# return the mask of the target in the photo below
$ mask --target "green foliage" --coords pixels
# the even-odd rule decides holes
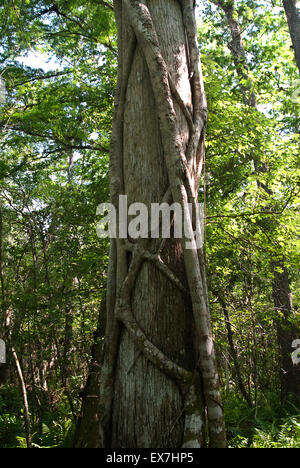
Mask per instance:
[[[96,234],[96,211],[98,204],[109,200],[108,160],[114,90],[116,81],[116,33],[112,10],[106,6],[90,1],[84,4],[76,0],[42,1],[30,2],[19,0],[5,1],[0,5],[0,19],[3,27],[0,42],[0,70],[7,87],[7,103],[0,108],[0,184],[1,240],[1,272],[6,277],[1,284],[0,313],[0,335],[5,328],[5,315],[8,310],[12,317],[11,339],[20,358],[28,395],[34,447],[62,447],[71,443],[76,418],[80,410],[79,394],[87,376],[94,331],[97,327],[100,305],[105,287],[108,256],[108,242],[99,240]],[[14,407],[1,412],[2,429],[7,432],[0,445],[25,447],[23,401],[19,396]],[[11,373],[7,392],[13,392],[18,383],[9,352]],[[37,56],[41,61],[41,67],[35,63]]]
[[[72,448],[72,446],[75,428],[75,424],[72,420],[62,416],[63,410],[57,411],[56,415],[52,415],[52,417],[46,415],[45,421],[42,425],[42,430],[40,434],[34,434],[33,437],[35,448]]]
[[[0,448],[15,448],[17,443],[17,437],[24,433],[23,430],[21,415],[22,402],[20,392],[14,388],[10,387],[1,387],[0,394]]]
[[[207,144],[206,179],[207,224],[206,241],[213,322],[222,377],[230,390],[234,386],[239,391],[232,375],[235,371],[231,353],[222,302],[226,305],[232,331],[235,349],[241,372],[243,384],[250,394],[254,388],[264,393],[281,387],[278,378],[279,361],[276,326],[282,317],[274,307],[274,262],[283,259],[288,271],[294,302],[294,313],[288,324],[299,330],[299,235],[299,107],[292,100],[293,84],[298,75],[283,8],[268,8],[268,2],[236,1],[235,19],[239,20],[242,29],[251,86],[257,101],[257,108],[249,107],[245,102],[242,90],[247,84],[240,82],[232,55],[228,46],[232,40],[224,12],[210,2],[205,3],[203,20],[198,24],[209,109]],[[231,377],[226,377],[225,368]]]
[[[228,432],[230,448],[300,448],[300,431],[299,400],[297,403],[290,401],[283,407],[278,399],[271,394],[266,397],[261,397],[257,408],[253,409],[249,409],[235,394],[227,394],[224,399],[224,403]]]
[[[33,438],[33,448],[72,448],[73,439],[75,428],[75,424],[70,413],[68,403],[62,399],[59,405],[53,411],[44,413],[41,425],[37,422],[33,427],[32,440]],[[0,388],[0,448],[27,448],[27,444],[22,421],[22,397],[19,391],[10,386]]]

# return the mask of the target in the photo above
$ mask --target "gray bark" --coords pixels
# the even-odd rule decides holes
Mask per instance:
[[[23,400],[24,414],[25,432],[26,436],[27,448],[30,449],[32,448],[32,442],[31,425],[29,408],[27,395],[27,391],[22,369],[15,350],[12,346],[11,349],[12,353],[15,363],[20,384]]]
[[[0,204],[0,272],[1,302],[1,306],[0,311],[1,309],[0,326],[0,338],[6,342],[8,331],[6,325],[6,315],[7,311],[6,302],[6,294],[4,273],[3,244],[3,214],[2,207]],[[0,386],[5,383],[8,375],[8,363],[0,364]]]
[[[299,71],[300,73],[300,14],[299,3],[297,4],[297,0],[283,0],[283,3],[286,15],[289,28],[295,56]]]

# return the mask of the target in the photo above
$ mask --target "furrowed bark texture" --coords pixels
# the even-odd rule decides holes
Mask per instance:
[[[300,73],[300,11],[299,2],[296,0],[283,0],[283,3],[288,23],[292,42],[296,60]]]
[[[206,444],[204,433],[204,412],[207,408],[210,447],[226,447],[226,439],[209,315],[203,252],[193,244],[191,249],[187,248],[187,239],[141,239],[133,243],[129,239],[112,241],[108,285],[107,325],[104,358],[100,381],[100,426],[101,446],[140,448],[202,447]],[[197,40],[193,1],[163,0],[115,0],[114,7],[119,37],[119,75],[111,147],[111,199],[119,211],[118,194],[128,195],[128,203],[141,202],[150,207],[151,203],[178,202],[185,209],[185,220],[190,232],[201,229],[187,208],[188,201],[196,208],[198,188],[204,156],[204,137],[206,121],[206,105]]]

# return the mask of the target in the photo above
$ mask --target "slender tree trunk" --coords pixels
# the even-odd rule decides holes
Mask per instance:
[[[298,0],[283,0],[283,4],[285,11],[289,28],[294,51],[297,64],[300,72],[300,11],[299,4]]]
[[[250,394],[248,393],[243,381],[242,375],[240,367],[239,361],[234,342],[234,336],[230,319],[230,316],[224,299],[219,296],[219,301],[222,307],[225,320],[228,341],[230,352],[231,357],[233,361],[236,378],[237,385],[240,392],[243,397],[249,406],[252,407],[253,405]]]
[[[39,429],[38,429],[41,436],[43,429],[43,405],[42,405],[37,391],[37,387],[42,387],[39,377],[40,376],[36,377],[35,372],[34,360],[36,361],[39,354],[35,355],[32,345],[32,341],[30,337],[30,333],[28,333],[29,359],[29,363],[28,365],[29,369],[32,388],[32,392],[31,392],[34,402],[34,408],[37,414],[37,421],[38,421],[37,425]],[[29,330],[29,324],[28,326],[28,332]]]
[[[0,325],[4,328],[5,328],[5,324],[6,318],[5,314],[6,308],[5,284],[4,278],[3,265],[3,213],[1,205],[0,208],[0,275],[1,297],[1,312],[2,310]]]
[[[274,278],[272,284],[274,303],[275,309],[277,313],[277,321],[278,341],[280,353],[281,365],[280,373],[281,385],[281,393],[283,402],[290,393],[300,394],[300,387],[299,370],[293,365],[291,357],[291,348],[293,340],[299,336],[299,332],[290,322],[292,316],[291,299],[291,295],[288,271],[285,265],[284,256],[279,254],[278,258],[271,266]],[[241,80],[241,88],[245,103],[257,111],[256,97],[253,88],[253,83],[249,75],[245,49],[242,38],[242,33],[236,9],[234,0],[227,2],[224,0],[212,0],[215,4],[223,10],[227,19],[232,40],[229,45],[236,68],[237,75]],[[254,158],[254,164],[256,173],[264,172],[268,170],[261,159]],[[273,195],[272,191],[265,185],[257,180],[257,186],[263,189],[265,193],[269,196]],[[294,0],[286,3],[296,3]],[[273,224],[276,228],[276,219]]]
[[[20,383],[23,399],[24,414],[25,428],[26,438],[27,444],[27,448],[32,448],[32,443],[31,426],[29,409],[26,386],[21,366],[16,352],[14,348],[15,347],[11,347],[12,354],[14,359]]]
[[[70,379],[72,368],[72,362],[73,340],[74,311],[73,309],[72,300],[68,300],[65,307],[65,319],[64,342],[62,357],[62,366],[61,370],[62,376],[62,383],[64,388],[64,392],[69,402],[70,407],[74,420],[77,418],[70,389]],[[74,154],[72,150],[67,151],[68,159],[68,190],[71,197],[73,192],[74,160]],[[74,285],[76,279],[72,274],[69,280],[70,290]],[[70,244],[73,242],[71,229],[68,236]],[[66,294],[71,294],[68,290]]]
[[[67,302],[65,310],[65,325],[63,347],[61,363],[61,379],[64,392],[68,400],[69,404],[74,420],[78,419],[76,413],[74,406],[70,386],[70,379],[72,367],[72,361],[73,339],[73,324],[74,320],[73,313],[73,309],[71,304]]]
[[[111,148],[111,199],[120,215],[122,209],[118,205],[118,195],[128,195],[128,203],[141,202],[150,207],[150,203],[176,202],[184,209],[185,221],[190,235],[181,239],[124,241],[120,239],[111,241],[110,264],[108,276],[107,321],[104,358],[102,366],[100,384],[100,446],[139,448],[203,447],[207,444],[204,438],[204,408],[208,410],[209,446],[214,447],[226,447],[226,438],[210,322],[203,251],[193,243],[191,249],[186,246],[194,227],[199,234],[199,226],[188,209],[188,201],[196,208],[198,188],[204,156],[204,136],[206,121],[206,102],[202,79],[193,1],[163,0],[114,0],[114,8],[118,30],[119,60],[119,73]]]
[[[6,316],[7,312],[6,301],[6,294],[4,273],[3,250],[3,212],[1,204],[0,207],[0,272],[1,302],[1,309],[0,307],[1,312],[0,323],[0,338],[3,339],[4,343],[7,344],[8,330],[6,324]],[[8,362],[0,364],[0,385],[6,381],[8,373]]]
[[[63,352],[62,371],[62,381],[65,388],[67,391],[69,388],[69,380],[71,375],[72,361],[73,339],[73,321],[74,321],[72,304],[68,303],[65,309],[65,319],[64,342]]]

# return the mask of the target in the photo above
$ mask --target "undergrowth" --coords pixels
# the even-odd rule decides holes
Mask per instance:
[[[296,398],[290,399],[283,407],[277,397],[273,395],[261,396],[256,408],[249,408],[246,403],[240,400],[235,393],[229,393],[224,398],[225,419],[227,426],[229,448],[300,448],[300,402]],[[32,430],[33,448],[71,448],[75,427],[75,423],[69,411],[67,402],[63,398],[51,412],[43,412],[42,424],[33,421]],[[2,387],[0,391],[0,448],[26,448],[26,441],[23,421],[22,398],[18,390],[11,387]],[[36,419],[31,414],[32,420]]]
[[[232,393],[224,398],[225,418],[227,425],[229,448],[300,448],[300,403],[298,399],[294,397],[290,398],[285,405],[281,405],[279,398],[273,395],[261,396],[255,409],[250,407],[245,403],[238,399],[236,395]]]

